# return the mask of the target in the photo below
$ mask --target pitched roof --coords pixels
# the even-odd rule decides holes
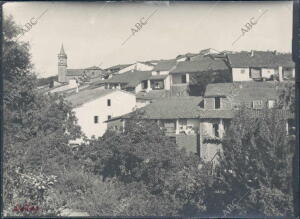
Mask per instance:
[[[208,110],[202,109],[200,114],[199,118],[206,119],[222,118],[223,119],[231,119],[235,117],[235,114],[239,111],[237,110]],[[251,117],[256,118],[263,116],[264,116],[264,112],[263,110],[247,109],[247,115]],[[292,113],[286,110],[276,110],[275,112],[281,115],[285,118],[289,119],[293,119],[295,115]]]
[[[119,65],[112,66],[106,69],[106,70],[117,69],[122,69],[127,67],[133,64],[117,64]]]
[[[163,74],[165,75],[153,75],[148,78],[151,80],[155,80],[164,79],[169,75]]]
[[[187,97],[174,97],[161,99],[157,100],[150,104],[144,107],[137,110],[137,111],[142,113],[143,114],[143,118],[148,119],[166,119],[189,118],[198,118],[200,110],[201,110],[199,105],[203,98],[201,97],[195,97],[189,96]],[[131,118],[129,117],[133,114],[127,114],[124,118]]]
[[[171,92],[168,90],[151,90],[148,92],[140,92],[136,94],[136,99],[148,99],[146,100],[160,99],[164,98],[169,97],[171,96]]]
[[[77,107],[82,105],[93,100],[106,95],[110,93],[117,91],[115,90],[109,89],[105,89],[102,87],[99,87],[95,88],[91,88],[85,89],[79,92],[74,94],[67,97],[65,99],[71,103],[73,107]]]
[[[153,71],[168,71],[175,66],[177,62],[175,61],[177,60],[173,59],[171,60],[165,60],[159,61],[157,65],[154,67]]]
[[[224,61],[220,60],[215,60],[210,57],[203,57],[203,58],[196,61],[186,61],[177,63],[176,67],[170,73],[174,74],[179,73],[190,73],[199,72],[210,71],[227,70],[228,68]]]
[[[116,83],[127,84],[127,87],[134,87],[138,85],[141,81],[146,80],[151,76],[151,71],[138,71],[134,70],[136,71],[130,71],[120,74],[115,75],[108,79],[102,82],[107,83]]]
[[[88,70],[102,70],[100,67],[96,66],[92,66],[84,69]]]
[[[275,94],[277,89],[280,89],[284,87],[288,82],[280,82],[272,81],[262,82],[249,81],[245,82],[241,82],[223,83],[216,83],[208,84],[206,88],[204,96],[206,97],[219,96],[226,96],[231,95],[235,92],[239,92],[239,96],[240,95],[244,93],[249,95],[247,96],[258,96],[262,95],[262,96],[270,94]],[[263,93],[264,91],[268,93]]]
[[[66,56],[66,54],[64,50],[63,44],[62,43],[61,49],[59,54],[62,55]]]
[[[274,52],[266,51],[253,51],[253,56],[251,56],[251,52],[244,52],[246,51],[238,53],[227,54],[228,60],[231,67],[237,67],[235,68],[242,67],[246,68],[251,67],[256,67],[277,68],[278,66],[289,67],[294,67],[295,65],[292,59],[291,54],[275,54]]]
[[[67,69],[66,77],[67,76],[80,76],[84,74],[84,69]]]
[[[185,57],[188,58],[192,57],[196,55],[198,55],[198,53],[185,53],[187,54],[182,54],[177,56],[176,59],[180,59]]]
[[[265,104],[269,100],[278,100],[280,95],[281,91],[286,83],[282,82],[235,82],[233,83],[221,83],[211,84],[207,85],[204,97],[210,97],[223,96],[234,105],[248,104],[252,104],[253,101],[260,100]]]

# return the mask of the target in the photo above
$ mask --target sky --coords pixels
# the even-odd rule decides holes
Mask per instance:
[[[35,23],[24,35],[20,35],[19,41],[29,41],[31,47],[32,61],[39,78],[57,75],[57,56],[63,43],[65,51],[68,57],[68,68],[84,68],[92,66],[97,66],[103,68],[118,64],[127,64],[140,61],[175,58],[178,54],[196,53],[203,49],[213,48],[219,51],[228,50],[232,51],[251,50],[269,50],[281,52],[291,52],[292,44],[292,2],[222,2],[218,1],[212,2],[156,2],[124,3],[112,2],[10,2],[3,5],[4,16],[12,15],[17,24],[24,27],[30,20]],[[145,23],[137,28],[136,23]]]

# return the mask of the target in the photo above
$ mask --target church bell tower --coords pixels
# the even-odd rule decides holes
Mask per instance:
[[[58,55],[58,82],[67,82],[66,74],[67,72],[67,56],[64,50],[63,44],[61,47],[60,53]]]

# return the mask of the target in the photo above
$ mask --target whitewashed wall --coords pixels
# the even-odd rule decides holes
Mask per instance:
[[[75,114],[78,120],[78,124],[80,125],[83,132],[89,138],[94,134],[96,138],[102,136],[105,132],[107,128],[107,123],[103,123],[108,119],[108,115],[111,115],[113,117],[120,116],[130,112],[133,110],[136,104],[136,99],[135,95],[129,93],[116,90],[112,93],[98,98],[92,101],[78,107],[74,109]],[[96,125],[94,122],[94,116],[98,116],[98,122]],[[111,106],[107,106],[107,99],[111,99]]]
[[[252,81],[252,80],[249,76],[249,70],[250,72],[249,68],[232,68],[232,77],[233,81]],[[242,71],[242,70],[244,70],[243,74]]]

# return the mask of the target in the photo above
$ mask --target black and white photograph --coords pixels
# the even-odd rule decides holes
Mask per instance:
[[[238,217],[276,217],[285,218],[298,216],[299,192],[297,165],[298,155],[297,137],[299,130],[296,120],[297,106],[295,80],[297,73],[293,44],[295,2],[291,1],[76,1],[15,2],[2,3],[2,120],[2,217],[9,217],[103,217],[141,217],[145,216],[219,218]]]

